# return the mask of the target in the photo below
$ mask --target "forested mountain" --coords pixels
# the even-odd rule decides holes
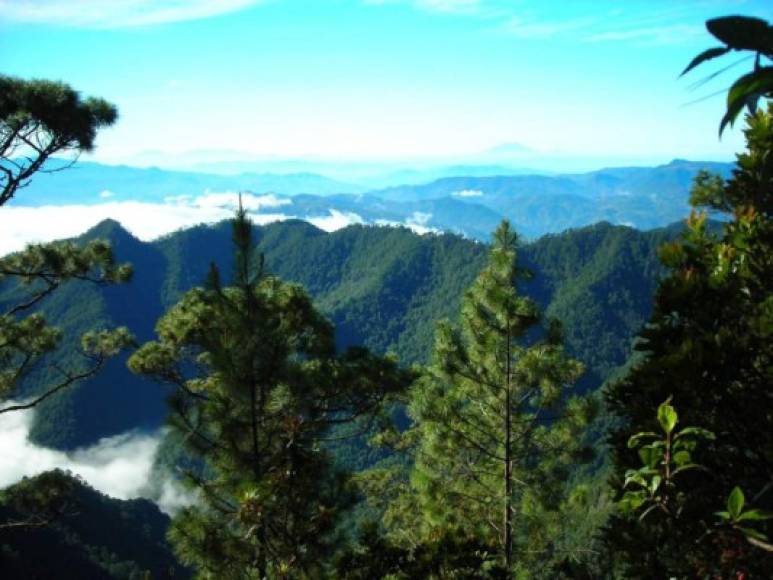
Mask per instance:
[[[175,171],[155,168],[141,168],[122,165],[108,165],[92,162],[80,161],[66,171],[56,171],[67,164],[63,160],[53,159],[47,165],[48,173],[42,172],[29,186],[28,195],[14,203],[38,205],[74,203],[92,203],[100,200],[100,194],[107,192],[101,199],[143,201],[161,201],[165,198],[183,195],[200,195],[208,191],[249,190],[289,195],[314,192],[321,195],[337,193],[355,193],[365,190],[361,187],[312,173],[242,173],[235,175],[221,175],[198,172]]]
[[[3,491],[4,495],[12,497],[22,492],[41,493],[51,478],[63,479],[57,482],[61,489],[67,490],[59,500],[65,508],[45,525],[16,526],[2,530],[3,544],[0,553],[0,576],[7,578],[112,579],[140,580],[149,572],[152,578],[187,578],[191,574],[176,561],[165,536],[170,519],[152,502],[144,499],[122,500],[111,498],[95,490],[77,478],[60,472],[49,473],[25,480]],[[0,504],[0,522],[29,522],[29,510],[17,511],[14,500]],[[40,524],[36,519],[32,524]]]
[[[273,197],[260,200],[263,221],[295,218],[310,221],[328,230],[354,223],[405,225],[422,232],[428,229],[454,232],[484,242],[503,218],[508,218],[522,236],[533,240],[543,235],[594,224],[602,221],[644,229],[664,227],[681,219],[689,212],[689,188],[698,171],[705,169],[727,176],[733,164],[676,160],[663,166],[610,168],[587,173],[555,175],[463,173],[468,168],[458,167],[460,173],[421,184],[409,184],[373,190],[314,174],[258,174],[220,175],[84,163],[79,162],[67,171],[44,173],[31,183],[25,197],[13,202],[14,207],[29,204],[37,206],[134,202],[160,204],[165,213],[190,212],[200,216],[201,221],[213,220],[211,210],[231,211],[220,194],[224,192],[247,191],[259,196],[270,193]]]
[[[688,193],[693,180],[698,171],[705,169],[728,177],[733,164],[675,160],[668,164],[655,167],[629,167],[604,169],[588,173],[571,175],[513,175],[474,177],[449,177],[421,185],[407,185],[370,192],[375,196],[396,202],[407,200],[443,200],[454,198],[472,205],[485,207],[510,220],[518,226],[521,234],[533,238],[552,232],[557,232],[603,221],[646,229],[662,227],[681,219],[689,212]]]
[[[437,320],[456,316],[463,293],[485,263],[487,246],[452,235],[418,235],[407,229],[354,226],[329,234],[298,220],[255,228],[258,249],[265,254],[267,270],[306,287],[318,306],[335,324],[337,341],[341,346],[362,344],[378,352],[395,351],[403,364],[426,361]],[[625,362],[632,338],[649,314],[652,294],[660,271],[655,253],[659,243],[675,235],[679,228],[642,232],[626,227],[600,224],[524,244],[520,258],[536,275],[523,289],[551,314],[563,320],[569,350],[589,367],[580,385],[585,389],[596,387],[613,368]],[[229,222],[187,229],[151,243],[140,242],[114,221],[103,222],[82,237],[110,239],[119,260],[133,263],[136,275],[130,284],[103,288],[76,282],[63,287],[45,306],[46,316],[63,327],[67,337],[77,336],[83,329],[126,324],[141,342],[152,339],[155,320],[188,289],[203,282],[211,262],[217,263],[226,275],[232,271],[231,235]],[[37,443],[67,449],[95,442],[99,438],[135,428],[154,428],[161,424],[166,413],[164,388],[143,381],[125,370],[125,357],[118,356],[96,377],[63,392],[39,406],[31,436]],[[25,383],[25,393],[33,393],[45,377],[38,373]],[[74,356],[74,343],[67,341],[63,356]]]

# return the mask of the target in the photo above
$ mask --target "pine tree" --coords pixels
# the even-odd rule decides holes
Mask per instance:
[[[484,542],[497,556],[497,563],[512,571],[520,567],[524,549],[551,543],[539,526],[546,511],[555,510],[562,500],[565,480],[570,466],[580,460],[580,435],[593,410],[587,401],[577,398],[567,399],[567,390],[582,373],[582,365],[565,354],[555,325],[551,325],[543,340],[535,340],[539,314],[535,302],[519,294],[516,283],[526,275],[516,261],[517,237],[506,220],[495,231],[488,264],[465,295],[461,315],[461,331],[444,321],[438,327],[432,364],[411,391],[409,412],[416,425],[407,436],[416,440],[415,468],[411,476],[412,493],[417,493],[416,506],[422,513],[420,534],[426,539],[448,535]]]
[[[255,267],[251,259],[251,223],[241,207],[234,222],[235,269],[233,286],[222,287],[218,268],[212,267],[207,286],[189,291],[157,324],[158,341],[145,344],[129,360],[130,369],[176,386],[171,425],[185,437],[192,452],[206,463],[203,471],[187,474],[201,502],[183,511],[173,522],[170,536],[183,562],[194,567],[201,578],[298,578],[318,575],[334,536],[336,517],[349,500],[345,475],[334,470],[325,448],[335,426],[377,417],[385,400],[408,385],[410,374],[399,369],[394,360],[375,357],[361,348],[336,356],[332,326],[317,312],[302,288],[266,274],[261,259]]]
[[[737,573],[767,578],[773,568],[771,556],[749,544],[740,533],[721,533],[715,513],[723,508],[731,491],[738,485],[753,501],[754,507],[770,510],[773,506],[773,448],[770,435],[773,428],[773,194],[773,107],[749,117],[746,135],[748,151],[739,155],[732,177],[728,181],[704,173],[697,177],[691,200],[695,208],[682,239],[662,247],[661,258],[671,271],[658,287],[653,315],[637,347],[642,359],[624,379],[611,386],[606,395],[610,409],[624,421],[611,434],[615,475],[613,482],[621,494],[626,472],[641,463],[634,449],[628,449],[629,436],[639,432],[659,432],[654,411],[668,398],[680,414],[681,422],[711,431],[716,438],[697,447],[693,459],[706,469],[689,471],[675,480],[677,508],[665,513],[659,509],[639,522],[637,513],[614,518],[605,535],[610,549],[623,561],[628,574],[654,576],[735,577]],[[729,220],[720,231],[710,226],[704,209],[724,213]],[[771,538],[771,522],[762,522],[760,532]]]
[[[46,171],[46,163],[53,156],[65,157],[70,154],[75,160],[81,152],[93,150],[98,129],[112,125],[119,115],[114,105],[102,99],[92,97],[83,99],[78,92],[65,83],[45,80],[26,80],[0,74],[0,207],[11,200],[20,188],[24,188],[38,171]]]
[[[97,374],[109,358],[133,342],[126,328],[110,330],[97,329],[82,336],[79,364],[64,368],[46,357],[60,346],[61,334],[58,328],[49,325],[41,311],[47,299],[64,284],[77,279],[100,285],[128,282],[133,272],[128,264],[117,264],[110,245],[101,239],[81,246],[68,242],[29,245],[22,251],[0,258],[0,398],[11,397],[25,376],[34,368],[49,366],[53,380],[36,388],[34,397],[22,404],[9,404],[0,408],[0,414],[33,407],[73,384]],[[98,129],[115,123],[118,114],[115,106],[99,98],[82,99],[79,93],[64,83],[41,80],[26,80],[0,74],[0,211],[38,172],[46,171],[46,162],[54,155],[77,157],[83,151],[92,151]]]

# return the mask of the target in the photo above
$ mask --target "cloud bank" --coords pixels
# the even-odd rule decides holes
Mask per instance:
[[[353,212],[342,212],[331,208],[327,216],[310,217],[306,220],[313,225],[327,232],[332,232],[350,225],[361,224],[366,224],[361,216]]]
[[[390,220],[377,220],[373,223],[378,226],[387,227],[405,227],[420,235],[431,234],[441,234],[443,230],[427,225],[432,217],[432,213],[425,213],[416,211],[403,222],[399,222]]]
[[[232,218],[238,203],[238,194],[234,192],[208,192],[196,197],[186,195],[168,197],[162,202],[111,201],[107,189],[99,196],[101,201],[95,204],[53,205],[34,207],[0,207],[0,256],[23,249],[28,243],[40,243],[76,237],[106,219],[114,219],[140,240],[149,241],[181,229],[203,224],[209,224]],[[255,224],[262,225],[292,219],[302,219],[327,232],[332,232],[354,224],[407,227],[420,234],[440,231],[428,225],[432,215],[416,211],[402,222],[383,220],[368,221],[357,213],[330,208],[324,213],[307,214],[293,207],[292,199],[270,194],[264,195],[242,194],[242,203]],[[462,197],[474,197],[480,193],[470,190],[453,194]]]
[[[98,28],[120,28],[155,25],[180,21],[200,19],[233,12],[261,3],[263,0],[0,0],[0,21],[9,21]]]
[[[83,204],[73,205],[30,207],[0,207],[0,256],[23,249],[27,243],[45,242],[78,236],[105,219],[111,218],[118,221],[135,236],[144,241],[148,241],[177,230],[204,223],[212,223],[233,217],[238,201],[238,194],[234,192],[207,192],[199,197],[180,196],[166,199],[163,203],[124,201],[109,201],[88,205]],[[244,206],[255,223],[260,225],[288,219],[294,217],[276,210],[292,203],[290,199],[280,198],[272,194],[260,196],[246,194],[242,196]]]
[[[34,415],[34,410],[9,412],[0,416],[0,488],[12,485],[26,476],[33,476],[52,469],[67,470],[82,477],[92,487],[114,498],[125,499],[144,497],[156,501],[165,513],[171,513],[192,502],[192,496],[186,493],[176,481],[166,478],[158,484],[151,485],[154,459],[163,435],[161,431],[151,434],[127,433],[103,439],[91,447],[83,448],[67,453],[38,446],[30,442],[28,437]]]
[[[481,197],[485,194],[480,190],[469,189],[465,189],[452,193],[452,196],[463,198],[477,197]]]

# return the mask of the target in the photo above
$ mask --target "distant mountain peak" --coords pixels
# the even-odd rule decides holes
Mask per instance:
[[[78,238],[86,240],[99,239],[106,239],[114,243],[127,240],[138,241],[136,237],[131,234],[119,221],[109,218],[103,220],[92,227]]]
[[[510,142],[497,145],[485,151],[488,154],[514,154],[535,153],[532,149],[522,144],[514,142]]]

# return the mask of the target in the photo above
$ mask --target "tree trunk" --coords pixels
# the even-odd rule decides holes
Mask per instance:
[[[506,568],[509,574],[512,563],[512,490],[511,423],[512,419],[511,398],[511,338],[510,325],[508,320],[506,350],[506,381],[505,404],[505,455],[504,478],[505,495],[503,524],[504,526],[504,547]]]

